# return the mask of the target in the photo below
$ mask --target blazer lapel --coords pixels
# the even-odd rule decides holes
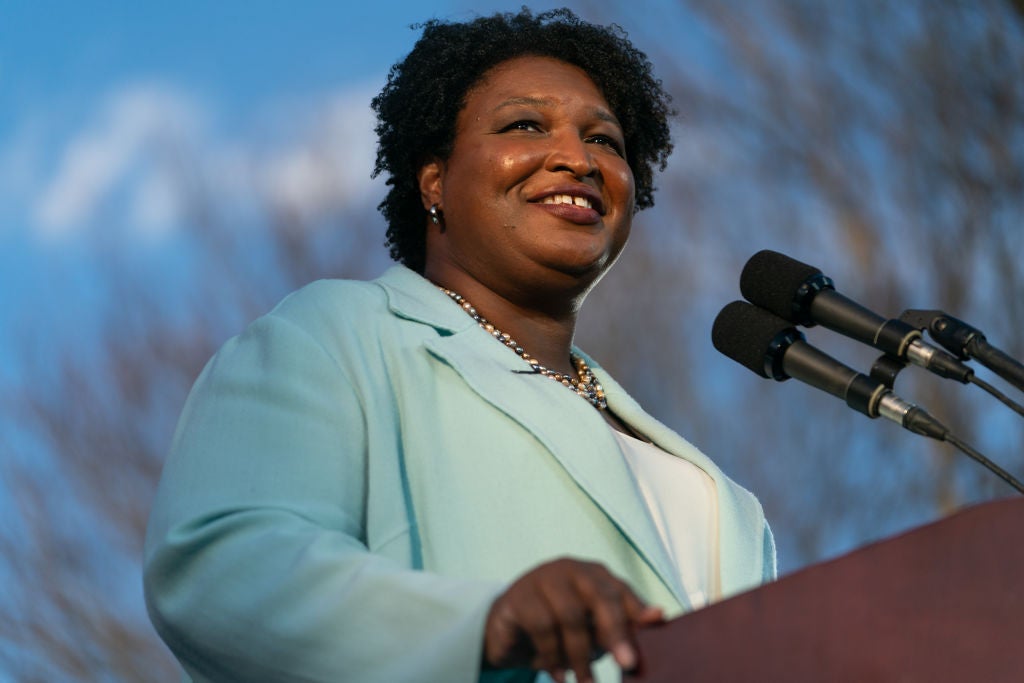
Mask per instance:
[[[451,366],[480,397],[500,410],[536,437],[582,489],[609,518],[684,607],[690,607],[679,578],[660,539],[631,473],[607,424],[592,406],[549,379],[532,373],[526,364],[508,349],[485,339],[486,333],[474,325],[473,328],[428,341],[426,345],[430,352]],[[537,410],[537,406],[551,406],[550,410]]]
[[[718,500],[721,590],[723,596],[728,596],[760,584],[763,580],[763,553],[758,551],[764,544],[764,515],[755,497],[748,494],[730,479],[703,453],[683,438],[648,414],[607,373],[600,371],[600,377],[608,398],[609,406],[620,418],[665,451],[687,460],[707,473],[715,483]],[[596,374],[601,367],[583,354]]]
[[[658,534],[631,473],[607,424],[592,406],[549,379],[532,373],[523,361],[502,345],[487,339],[487,333],[449,301],[448,297],[419,275],[400,267],[391,269],[380,281],[388,292],[391,308],[396,314],[432,325],[442,334],[426,342],[427,350],[457,371],[470,388],[536,437],[582,489],[609,518],[685,609],[691,608],[679,577]],[[600,376],[612,402],[621,391],[617,384],[607,385],[603,371]],[[553,406],[550,410],[537,410],[537,406]]]

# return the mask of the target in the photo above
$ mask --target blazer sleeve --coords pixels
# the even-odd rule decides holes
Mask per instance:
[[[290,320],[270,314],[224,346],[203,371],[186,404],[162,478],[147,534],[144,581],[147,607],[159,633],[195,681],[475,681],[479,678],[483,628],[489,606],[504,585],[446,577],[410,569],[368,550],[366,543],[367,449],[362,402],[341,365],[313,337]]]

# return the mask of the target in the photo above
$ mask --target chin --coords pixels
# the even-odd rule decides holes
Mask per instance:
[[[597,260],[564,260],[547,264],[548,268],[564,276],[565,284],[580,291],[586,291],[595,284],[607,271],[611,264],[605,257]]]
[[[546,254],[537,254],[534,262],[549,273],[558,273],[561,277],[554,278],[557,282],[557,287],[584,292],[590,289],[610,268],[616,261],[621,249],[609,250],[607,243],[596,244],[592,241],[581,244],[579,240],[569,244],[563,244],[558,248],[548,250]]]
[[[560,270],[567,275],[579,279],[591,279],[595,280],[601,277],[604,273],[606,269],[604,262],[593,262],[589,263],[571,264],[563,266]]]
[[[563,263],[563,272],[579,277],[589,277],[595,281],[599,279],[615,264],[622,250],[617,248],[613,253],[603,249],[595,253],[587,255],[577,251],[573,258],[565,259]]]

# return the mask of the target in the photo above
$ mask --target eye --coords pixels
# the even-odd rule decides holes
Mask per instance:
[[[624,156],[623,147],[619,141],[607,135],[593,135],[586,138],[587,142],[608,147],[620,156]]]
[[[540,125],[534,121],[528,120],[518,120],[500,129],[500,132],[505,132],[515,130],[533,132],[540,132]]]

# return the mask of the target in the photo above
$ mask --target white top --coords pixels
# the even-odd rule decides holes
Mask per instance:
[[[713,480],[706,472],[682,458],[669,454],[656,446],[612,429],[642,495],[662,541],[679,572],[683,586],[694,609],[702,607],[720,596],[717,509],[717,495]]]

